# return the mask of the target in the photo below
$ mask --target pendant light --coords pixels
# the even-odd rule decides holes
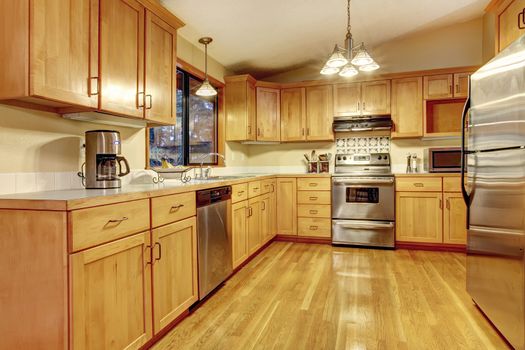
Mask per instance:
[[[213,96],[217,95],[217,91],[215,89],[210,83],[208,79],[207,68],[207,61],[208,57],[207,52],[207,46],[214,40],[210,37],[204,37],[199,39],[199,43],[203,44],[205,47],[205,78],[203,82],[196,92],[196,95],[206,97]]]
[[[359,74],[359,71],[366,72],[373,71],[380,68],[367,51],[363,42],[354,48],[353,44],[353,40],[351,32],[350,0],[348,0],[347,6],[348,22],[345,43],[346,48],[342,48],[336,45],[332,53],[319,73],[325,75],[331,75],[339,73],[340,77],[351,77]],[[354,56],[354,50],[356,53]]]

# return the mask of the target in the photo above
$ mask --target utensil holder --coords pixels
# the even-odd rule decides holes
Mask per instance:
[[[319,171],[318,163],[317,161],[313,162],[314,161],[309,161],[308,164],[308,173],[318,173]]]
[[[329,173],[329,161],[319,161],[318,168],[318,172],[321,173]]]

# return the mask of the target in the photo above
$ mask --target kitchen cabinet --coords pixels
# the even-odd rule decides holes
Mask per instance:
[[[260,248],[262,239],[262,222],[261,224],[262,217],[263,205],[261,201],[260,197],[249,199],[248,203],[247,236],[247,247],[248,255],[252,255],[254,253]]]
[[[225,77],[225,100],[226,122],[226,141],[252,141],[256,140],[256,96],[255,79],[248,75]]]
[[[231,232],[232,236],[232,262],[234,270],[237,267],[248,258],[248,247],[247,240],[248,226],[247,221],[249,213],[247,200],[235,203],[231,206],[232,224]]]
[[[390,114],[391,105],[390,101],[391,97],[391,88],[389,80],[374,81],[359,83],[334,84],[334,116],[339,117],[368,115],[386,115]]]
[[[192,217],[153,230],[151,250],[152,254],[153,280],[153,290],[154,330],[155,334],[168,325],[198,300],[197,249],[196,218]]]
[[[285,142],[296,141],[302,141],[306,140],[306,88],[288,88],[281,90],[281,114],[280,112],[281,120],[281,141]]]
[[[265,195],[261,196],[260,201],[261,205],[260,210],[261,210],[260,215],[260,246],[261,246],[272,238],[270,217],[271,213],[270,200],[270,194]]]
[[[445,206],[443,221],[443,242],[453,244],[466,244],[467,231],[466,227],[467,217],[467,209],[461,193],[457,192],[453,193],[443,193]]]
[[[144,100],[145,118],[150,121],[155,121],[164,124],[176,124],[176,119],[177,89],[176,84],[177,80],[176,76],[177,66],[176,49],[177,29],[172,27],[155,14],[148,10],[146,13],[146,35],[145,50],[146,56]]]
[[[323,86],[306,87],[306,140],[311,141],[331,141],[335,138],[332,130],[333,122],[333,94],[331,85],[321,85]]]
[[[271,190],[270,188],[269,207],[269,212],[270,220],[269,229],[270,231],[268,240],[274,238],[277,233],[277,194],[276,179],[272,179],[271,184],[270,182]]]
[[[424,76],[424,98],[428,100],[429,99],[442,99],[453,98],[453,74],[442,74],[440,75]]]
[[[147,231],[109,243],[73,254],[70,258],[71,280],[71,295],[72,349],[138,349],[152,337],[151,276],[150,232]]]
[[[0,99],[16,99],[20,101],[46,105],[52,107],[64,107],[70,105],[94,108],[98,106],[97,86],[98,66],[98,0],[87,0],[23,1],[0,1],[0,31],[2,35],[0,42],[0,52],[3,66],[0,70]]]
[[[468,97],[468,93],[469,83],[470,74],[468,73],[456,73],[453,75],[454,89],[454,96],[455,98],[464,97],[464,98]]]
[[[297,218],[297,224],[298,236],[317,238],[331,238],[331,182],[330,178],[297,178],[297,201],[298,205]]]
[[[296,178],[277,178],[277,233],[285,235],[297,235],[297,182]]]
[[[256,92],[256,101],[257,109],[256,113],[257,125],[257,140],[262,141],[280,141],[280,129],[281,131],[280,122],[280,89],[257,87]]]
[[[525,0],[493,0],[487,7],[489,11],[494,13],[496,18],[495,23],[495,33],[496,53],[501,51],[525,33]]]
[[[442,192],[396,192],[396,241],[405,242],[438,243],[442,243],[442,217],[443,213],[442,200]]]
[[[423,77],[414,77],[412,78],[393,79],[391,83],[392,84],[391,105],[391,113],[393,124],[393,129],[391,135],[392,138],[400,138],[423,137]]]

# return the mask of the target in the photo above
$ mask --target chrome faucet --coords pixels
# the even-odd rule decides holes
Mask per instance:
[[[195,179],[206,179],[210,176],[211,168],[209,165],[205,172],[203,172],[203,165],[204,161],[207,157],[215,155],[220,157],[223,159],[224,165],[226,165],[226,161],[225,156],[219,153],[215,153],[214,152],[203,155],[201,158],[200,167],[200,173],[198,177],[196,173]]]

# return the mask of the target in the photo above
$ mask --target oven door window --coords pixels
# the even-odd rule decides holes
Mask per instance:
[[[375,187],[346,187],[346,203],[379,203],[379,188]]]

